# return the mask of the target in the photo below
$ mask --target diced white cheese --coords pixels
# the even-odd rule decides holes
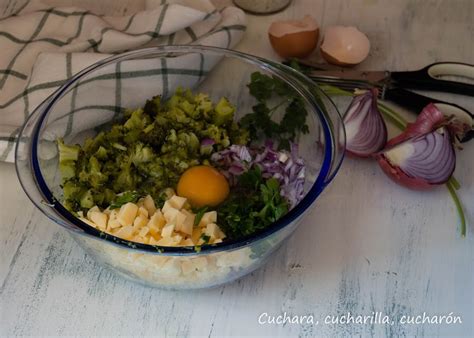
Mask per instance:
[[[186,202],[187,200],[186,198],[175,195],[168,200],[168,201],[171,206],[176,209],[180,210]]]
[[[154,245],[158,245],[158,241],[152,236],[150,236],[149,241],[149,243],[147,244]]]
[[[182,241],[183,237],[181,235],[177,234],[173,236],[172,237],[172,238],[175,244],[174,244],[175,246],[180,245],[178,244]]]
[[[113,234],[116,236],[124,239],[129,240],[131,239],[134,231],[132,226],[130,225],[129,225],[121,228]]]
[[[215,211],[205,212],[199,224],[199,226],[203,227],[210,223],[214,223],[217,222],[217,212]]]
[[[203,271],[207,266],[208,264],[208,260],[204,257],[196,257],[198,258],[194,258],[191,260],[197,270]]]
[[[114,229],[120,227],[121,227],[121,226],[120,222],[116,219],[109,219],[108,222],[108,226],[107,224],[108,229]]]
[[[89,225],[95,228],[97,227],[97,225],[89,220],[85,218],[80,218],[80,220]]]
[[[140,215],[137,217],[136,217],[133,223],[133,226],[135,231],[139,231],[142,228],[147,225],[148,221],[148,219],[147,218]]]
[[[161,236],[164,238],[171,238],[172,235],[174,231],[175,227],[175,225],[173,224],[166,224],[163,228],[161,232]]]
[[[183,260],[181,263],[181,268],[184,275],[187,275],[195,271],[195,267],[194,266],[189,260]]]
[[[165,202],[161,210],[161,211],[163,214],[167,212],[168,210],[173,209],[174,209],[171,204],[170,204],[168,200],[166,201]]]
[[[188,235],[192,235],[194,223],[195,215],[189,213],[186,215],[185,213],[181,212],[182,215],[185,215],[185,219],[184,220],[179,226],[178,222],[177,225],[176,230]]]
[[[204,233],[208,236],[209,236],[211,240],[213,240],[217,238],[218,234],[218,228],[216,224],[214,223],[208,223],[206,227]]]
[[[123,226],[127,226],[132,225],[136,217],[138,210],[138,206],[133,203],[129,202],[128,202],[120,208],[117,218],[119,221]]]
[[[169,259],[163,265],[160,272],[164,274],[168,277],[176,277],[180,275],[181,273],[181,267],[178,259]]]
[[[98,206],[94,206],[88,210],[87,213],[87,217],[90,221],[91,217],[91,213],[94,212],[100,212],[100,210]]]
[[[149,216],[153,215],[156,211],[156,208],[155,203],[153,199],[150,195],[147,195],[144,199],[144,207],[147,209],[148,213]]]
[[[152,227],[160,229],[166,224],[166,221],[161,211],[159,210],[157,210],[151,217],[148,223],[148,225],[150,228]]]
[[[163,246],[175,246],[175,241],[170,237],[163,237],[159,241],[158,240],[156,245]]]
[[[182,246],[194,246],[194,243],[191,238],[185,238],[187,239],[183,239],[180,244]]]
[[[146,226],[145,226],[140,230],[139,235],[139,236],[144,237],[147,235],[150,229]]]
[[[93,211],[91,212],[90,213],[90,220],[95,223],[98,227],[99,229],[104,230],[106,229],[107,223],[107,215],[99,211]]]
[[[139,207],[138,211],[138,215],[141,216],[145,217],[143,218],[148,218],[149,214],[147,209],[146,208],[142,206],[143,207]]]
[[[118,210],[116,209],[112,209],[114,210],[111,210],[109,215],[109,219],[116,219],[118,215]]]
[[[181,212],[177,209],[173,208],[169,208],[168,210],[164,212],[164,217],[167,223],[176,223],[176,221],[177,215]]]

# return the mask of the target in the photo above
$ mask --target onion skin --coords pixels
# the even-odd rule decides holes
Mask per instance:
[[[346,153],[355,157],[369,157],[383,149],[387,141],[387,129],[385,123],[377,106],[377,97],[378,93],[377,89],[372,89],[363,94],[355,96],[350,104],[344,117],[344,125],[346,129],[347,137]],[[355,128],[356,132],[352,132]]]
[[[404,132],[388,141],[386,147],[391,147],[400,143],[410,138],[416,137],[430,132],[436,129],[441,123],[445,121],[445,116],[434,104],[430,103],[430,104],[426,106],[418,116],[414,123],[409,123],[407,127]]]
[[[386,175],[390,177],[393,181],[405,187],[415,190],[427,190],[435,187],[448,181],[455,169],[455,162],[456,157],[449,128],[447,126],[441,127],[443,139],[439,140],[440,135],[435,134],[440,125],[446,120],[443,114],[432,103],[424,108],[414,123],[409,124],[407,128],[403,133],[388,141],[384,151],[376,155],[377,162]],[[387,156],[387,152],[396,147],[403,144],[412,144],[416,147],[417,142],[421,141],[429,142],[430,139],[436,141],[430,145],[438,145],[439,162],[435,162],[433,156],[434,152],[428,153],[418,162],[411,162],[412,167],[409,171],[413,171],[414,165],[420,173],[424,171],[420,168],[425,160],[429,166],[426,170],[432,169],[433,171],[425,177],[416,177],[409,175],[398,165],[391,162]],[[441,176],[435,180],[432,179],[433,172],[440,173]],[[416,155],[420,158],[420,154],[415,152],[412,156]],[[439,152],[439,144],[443,146]],[[407,156],[406,161],[411,159]],[[429,150],[429,147],[425,148]]]

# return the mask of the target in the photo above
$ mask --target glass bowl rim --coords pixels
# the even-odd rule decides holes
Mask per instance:
[[[246,246],[263,239],[279,231],[299,218],[307,210],[337,173],[342,162],[342,157],[334,168],[330,168],[334,159],[332,141],[333,137],[328,119],[315,100],[310,92],[301,82],[298,78],[304,77],[309,84],[311,81],[290,67],[256,56],[241,52],[224,48],[198,45],[175,45],[171,46],[161,46],[139,49],[111,56],[106,58],[87,67],[69,79],[36,108],[26,121],[19,135],[21,136],[31,118],[36,117],[36,113],[42,111],[35,124],[31,142],[29,159],[32,170],[33,178],[40,193],[45,199],[39,203],[45,204],[52,208],[63,219],[57,219],[47,214],[30,195],[20,177],[20,183],[30,199],[46,216],[60,225],[65,221],[69,222],[79,229],[73,230],[68,226],[63,226],[69,231],[98,240],[105,240],[110,244],[140,252],[175,255],[193,255],[206,254],[223,251],[230,251]],[[67,210],[54,196],[47,184],[41,172],[37,150],[39,135],[43,122],[51,109],[57,101],[61,99],[65,91],[83,77],[107,65],[126,60],[135,56],[144,56],[155,53],[200,52],[211,52],[238,59],[254,65],[282,78],[288,83],[311,104],[311,108],[316,112],[323,131],[325,144],[322,164],[317,178],[303,199],[285,215],[267,227],[253,234],[237,240],[230,240],[217,244],[203,245],[198,252],[194,246],[181,246],[177,247],[159,246],[139,243],[119,238],[101,231],[86,224]],[[320,91],[331,103],[336,112],[340,116],[336,106],[324,92]],[[19,141],[17,141],[15,155],[18,159]]]

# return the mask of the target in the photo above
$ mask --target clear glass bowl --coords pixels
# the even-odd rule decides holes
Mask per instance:
[[[263,264],[267,259],[293,232],[308,209],[335,175],[343,158],[345,138],[341,117],[331,100],[307,78],[285,66],[268,60],[230,50],[203,46],[168,46],[138,50],[110,57],[83,70],[73,77],[40,105],[31,115],[23,127],[16,148],[16,168],[22,186],[33,203],[52,221],[66,229],[84,250],[105,266],[127,278],[150,286],[173,289],[187,289],[211,287],[232,281],[249,273]],[[119,117],[124,108],[142,107],[147,99],[158,94],[168,98],[178,86],[209,94],[214,101],[224,96],[237,106],[236,119],[240,118],[251,110],[256,101],[249,93],[246,85],[250,79],[250,75],[255,70],[281,79],[302,98],[308,112],[309,133],[301,136],[298,142],[300,155],[304,158],[306,165],[305,198],[285,216],[264,230],[241,240],[206,246],[197,252],[191,247],[158,247],[130,242],[110,235],[106,236],[73,216],[61,204],[60,178],[58,172],[58,159],[55,141],[58,137],[63,137],[67,143],[81,143],[86,137],[94,134],[105,124]],[[275,118],[282,112],[276,111]]]

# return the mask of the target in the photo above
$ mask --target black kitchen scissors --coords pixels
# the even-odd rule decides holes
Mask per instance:
[[[429,103],[433,103],[447,116],[455,116],[471,128],[460,141],[465,142],[474,138],[474,117],[472,113],[459,105],[418,94],[408,89],[427,90],[441,92],[446,92],[474,97],[474,85],[464,82],[452,80],[447,80],[441,77],[450,76],[460,77],[469,80],[474,80],[474,65],[465,63],[453,62],[442,62],[434,63],[415,71],[361,71],[334,67],[329,65],[312,63],[304,60],[298,60],[299,64],[303,66],[304,73],[314,81],[320,83],[330,84],[346,90],[373,88],[379,88],[379,97],[393,102],[418,113]]]

